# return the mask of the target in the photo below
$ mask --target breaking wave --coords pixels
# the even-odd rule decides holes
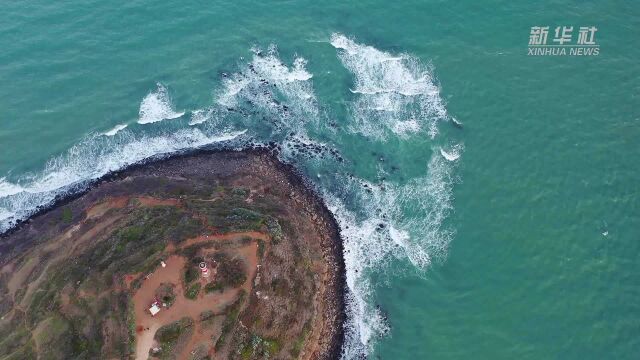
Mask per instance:
[[[272,45],[266,51],[256,48],[252,49],[253,57],[250,63],[241,66],[241,71],[233,74],[223,74],[223,85],[216,98],[216,103],[225,108],[229,112],[240,115],[247,121],[254,122],[256,115],[260,116],[259,123],[253,123],[257,126],[266,126],[272,133],[282,133],[293,132],[297,134],[305,134],[309,124],[317,120],[319,112],[315,93],[311,82],[312,76],[306,69],[307,61],[301,57],[296,57],[291,66],[287,66],[280,58],[276,47]]]
[[[157,122],[164,120],[179,118],[185,114],[185,112],[178,112],[174,109],[167,88],[158,82],[156,91],[152,92],[145,96],[140,105],[138,124],[147,124]]]
[[[404,135],[410,132],[426,131],[432,139],[438,134],[437,122],[447,119],[444,103],[439,94],[440,90],[434,79],[431,67],[423,64],[416,58],[407,54],[393,55],[370,46],[359,44],[343,35],[336,33],[331,36],[331,43],[338,51],[338,55],[343,64],[354,75],[354,87],[351,92],[357,95],[351,109],[353,117],[352,131],[384,140],[389,136],[389,132],[396,135]]]
[[[0,179],[0,198],[3,197],[9,196],[20,192],[23,191],[22,187],[18,185],[8,182],[5,177],[1,178]]]
[[[126,128],[127,128],[128,125],[124,124],[121,124],[117,125],[112,129],[108,131],[103,133],[103,135],[108,136],[113,136],[117,134],[120,131]]]
[[[461,155],[462,150],[463,148],[461,144],[453,145],[450,149],[446,150],[441,147],[439,150],[441,155],[447,160],[450,161],[454,161],[458,159]]]
[[[253,48],[251,60],[238,64],[236,73],[221,73],[221,83],[210,106],[192,111],[189,118],[166,122],[161,120],[181,118],[186,113],[176,111],[166,88],[161,84],[141,100],[138,123],[149,125],[126,128],[123,124],[104,134],[89,136],[63,154],[50,160],[41,171],[10,179],[0,177],[0,232],[5,231],[40,208],[52,203],[57,196],[85,188],[91,181],[132,164],[154,157],[202,147],[239,148],[258,145],[275,146],[282,160],[293,164],[306,173],[336,218],[344,241],[344,255],[346,270],[346,308],[345,339],[342,358],[351,359],[370,353],[375,340],[391,331],[382,313],[375,305],[373,275],[389,271],[391,261],[398,258],[419,271],[427,269],[433,260],[444,257],[455,230],[445,225],[445,220],[453,209],[453,187],[457,180],[455,173],[463,149],[461,145],[441,145],[452,141],[439,134],[438,124],[448,117],[430,66],[407,54],[392,54],[358,43],[338,33],[330,37],[339,59],[353,76],[352,99],[347,105],[349,114],[341,128],[323,111],[313,86],[313,75],[307,68],[307,60],[298,55],[285,62],[273,45],[264,50]],[[420,175],[407,179],[394,175],[395,165],[381,161],[386,157],[401,158],[416,134],[428,134],[429,147],[423,149],[425,162],[418,165]],[[360,149],[369,149],[373,141],[387,141],[383,153],[368,161]],[[360,170],[355,163],[375,168],[374,174]]]

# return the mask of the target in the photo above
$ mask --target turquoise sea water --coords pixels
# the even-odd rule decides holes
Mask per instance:
[[[515,1],[303,2],[283,1],[210,3],[190,1],[65,2],[3,2],[0,16],[0,228],[7,229],[12,219],[28,215],[36,207],[90,179],[157,154],[208,146],[239,147],[272,141],[281,145],[283,159],[301,167],[324,197],[341,224],[345,240],[349,297],[349,319],[344,358],[363,353],[384,359],[635,359],[640,351],[640,207],[637,162],[640,155],[640,49],[640,6],[631,1],[548,1]],[[598,57],[527,57],[530,27],[534,26],[560,26],[597,26]]]

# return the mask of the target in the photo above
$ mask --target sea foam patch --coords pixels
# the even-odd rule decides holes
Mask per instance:
[[[2,178],[0,178],[0,198],[6,197],[20,192],[24,190],[23,189],[20,185],[9,182],[5,177]]]
[[[117,125],[113,128],[110,130],[103,133],[103,135],[108,136],[113,136],[115,135],[122,130],[124,130],[129,125],[125,124],[120,124],[118,125]]]
[[[336,33],[331,36],[331,43],[338,51],[338,55],[344,66],[354,75],[354,86],[350,91],[356,95],[351,107],[353,116],[351,129],[355,132],[383,140],[391,133],[402,136],[425,130],[432,139],[438,133],[437,122],[447,119],[444,103],[440,97],[440,90],[436,83],[430,67],[422,64],[419,60],[407,54],[393,55],[370,46],[359,44],[343,35]]]
[[[313,76],[306,69],[307,61],[301,57],[296,57],[290,65],[285,64],[280,58],[276,48],[273,44],[265,52],[257,48],[252,49],[253,57],[249,63],[242,65],[239,72],[223,75],[223,85],[216,98],[217,104],[224,107],[229,111],[242,113],[253,121],[260,119],[271,122],[264,125],[277,132],[287,133],[292,131],[297,134],[304,135],[306,131],[305,127],[317,120],[319,111],[315,94],[311,80]]]
[[[151,92],[145,96],[140,105],[138,124],[148,124],[165,120],[178,118],[184,115],[184,112],[180,112],[175,110],[167,89],[164,85],[157,83],[157,89]]]
[[[439,148],[440,153],[446,160],[450,161],[454,161],[458,159],[461,155],[461,153],[463,149],[463,145],[461,144],[456,144],[446,149],[442,147]]]
[[[390,329],[383,314],[373,303],[374,285],[371,279],[373,273],[393,272],[390,265],[392,260],[408,260],[412,267],[420,273],[426,270],[435,258],[443,258],[455,231],[444,224],[445,220],[453,209],[453,187],[457,180],[455,173],[455,164],[446,160],[435,150],[425,166],[425,176],[409,180],[403,184],[392,182],[373,183],[356,177],[343,174],[335,175],[343,179],[339,192],[324,192],[324,199],[339,223],[343,241],[347,288],[347,318],[345,326],[345,340],[342,359],[352,359],[370,353],[372,346],[378,338],[385,335]],[[340,199],[349,199],[349,205]]]

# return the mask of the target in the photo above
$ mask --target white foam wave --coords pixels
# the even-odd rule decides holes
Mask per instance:
[[[0,222],[9,220],[13,214],[9,211],[3,208],[0,208]]]
[[[212,109],[200,109],[192,112],[191,121],[190,119],[189,125],[191,126],[203,123],[208,120],[212,117],[213,111]]]
[[[416,129],[425,130],[432,139],[438,133],[437,122],[446,119],[446,110],[440,95],[440,90],[435,81],[430,68],[411,56],[404,54],[396,56],[370,46],[359,44],[341,34],[336,33],[331,36],[331,44],[338,50],[338,56],[344,65],[354,76],[354,87],[351,91],[358,95],[351,107],[354,117],[352,127],[352,131],[383,140],[385,140],[388,130],[397,135],[406,135],[408,129],[417,133]],[[412,127],[402,126],[409,121]]]
[[[452,122],[457,126],[461,127],[462,126],[463,126],[462,122],[461,122],[454,117],[451,117]]]
[[[6,197],[20,192],[24,190],[23,189],[20,185],[12,183],[6,180],[6,177],[2,177],[4,178],[0,178],[0,198]]]
[[[183,116],[186,112],[179,112],[174,109],[167,88],[158,82],[156,92],[151,92],[145,96],[140,105],[138,124],[147,124],[169,119],[174,119]]]
[[[317,101],[311,81],[313,75],[306,70],[307,61],[301,57],[296,57],[291,65],[287,66],[279,57],[276,47],[272,45],[265,53],[258,49],[253,49],[254,55],[252,59],[240,72],[225,76],[222,89],[217,96],[216,103],[232,110],[249,104],[251,112],[259,111],[272,121],[277,121],[275,130],[293,131],[304,135],[306,125],[315,121],[318,115]]]
[[[339,223],[343,239],[348,293],[347,300],[347,321],[342,359],[351,359],[369,353],[374,340],[389,330],[384,318],[378,309],[373,306],[371,272],[385,272],[390,259],[407,259],[415,270],[425,271],[435,258],[443,258],[454,232],[443,223],[453,208],[452,190],[456,179],[453,175],[455,164],[447,161],[434,151],[426,167],[426,175],[403,184],[384,182],[377,184],[353,177],[345,181],[347,197],[324,193],[326,202]],[[355,205],[350,210],[341,198],[352,199]]]
[[[450,161],[454,161],[458,159],[461,155],[461,152],[463,148],[461,144],[457,144],[452,147],[448,150],[444,150],[442,147],[439,149],[440,153],[446,160]]]
[[[108,131],[103,133],[103,135],[108,136],[114,136],[119,132],[124,129],[129,125],[125,124],[120,124],[118,125],[117,125],[112,129]]]
[[[248,130],[236,131],[232,130],[216,131],[209,131],[192,128],[187,128],[155,136],[139,135],[124,132],[117,140],[112,137],[92,136],[74,146],[65,154],[50,160],[41,172],[26,177],[19,192],[16,187],[11,187],[12,191],[0,199],[0,213],[4,214],[0,221],[0,232],[7,230],[14,221],[26,218],[41,206],[49,204],[56,196],[83,186],[88,181],[99,178],[108,173],[154,156],[195,148],[237,139]]]
[[[393,129],[392,127],[393,132],[401,136],[410,133],[414,133],[420,131],[420,126],[418,122],[414,119],[410,119],[410,120],[403,121],[399,121],[394,124],[393,125]]]
[[[344,203],[336,196],[325,194],[325,200],[330,210],[334,215],[340,227],[343,242],[347,287],[346,304],[345,343],[343,349],[343,359],[354,359],[368,352],[372,338],[387,331],[387,326],[381,314],[371,303],[372,289],[371,284],[365,271],[370,270],[380,265],[388,254],[390,250],[382,236],[377,230],[379,224],[382,219],[375,216],[369,216],[364,219],[359,219],[356,213],[347,209]]]

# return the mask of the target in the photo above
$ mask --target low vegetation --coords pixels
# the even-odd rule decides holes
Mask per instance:
[[[199,283],[195,283],[191,285],[190,285],[185,294],[185,297],[192,300],[197,298],[201,288],[201,284]]]
[[[193,319],[186,317],[180,320],[160,328],[155,334],[154,339],[158,342],[160,351],[153,353],[153,355],[162,359],[172,359],[176,351],[180,346],[184,346],[186,341],[191,335],[194,325]]]
[[[217,265],[217,273],[215,282],[220,288],[231,287],[236,287],[242,285],[246,280],[246,272],[245,265],[242,260],[236,257],[230,257],[227,253],[222,252],[214,254],[213,258]]]
[[[173,304],[176,299],[175,288],[175,284],[169,283],[162,283],[158,289],[157,289],[155,294],[156,298],[160,300],[163,304],[163,306],[170,308]]]

